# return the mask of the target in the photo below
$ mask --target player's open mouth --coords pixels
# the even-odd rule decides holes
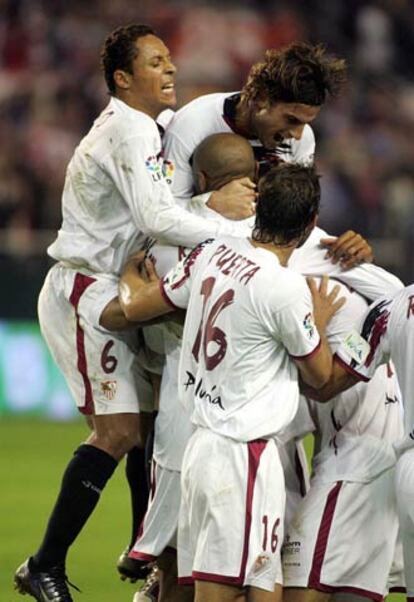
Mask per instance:
[[[169,83],[162,86],[162,91],[167,93],[171,93],[175,91],[175,87],[174,83]]]

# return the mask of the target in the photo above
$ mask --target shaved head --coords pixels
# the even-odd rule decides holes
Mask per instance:
[[[217,190],[225,184],[237,178],[248,177],[254,181],[256,174],[256,165],[252,147],[246,139],[233,133],[221,133],[208,136],[198,145],[193,155],[192,167],[194,180],[197,193]]]

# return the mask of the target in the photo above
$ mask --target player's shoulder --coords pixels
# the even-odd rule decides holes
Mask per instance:
[[[148,115],[131,107],[119,99],[113,97],[107,106],[98,117],[95,121],[92,128],[89,133],[91,137],[107,139],[109,145],[115,146],[131,138],[135,137],[144,139],[148,137],[159,137],[158,129],[155,121]]]
[[[172,118],[166,130],[166,136],[171,135],[176,135],[180,136],[185,130],[188,134],[198,130],[202,131],[210,129],[215,118],[222,120],[224,102],[230,93],[214,93],[201,96],[189,102],[176,112]]]
[[[296,163],[302,163],[307,165],[312,164],[314,160],[315,148],[315,138],[314,133],[312,128],[309,124],[305,124],[302,134],[301,139],[293,141],[293,158]]]

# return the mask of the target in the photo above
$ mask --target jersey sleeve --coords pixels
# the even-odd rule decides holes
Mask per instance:
[[[306,282],[303,278],[298,279],[296,273],[295,276],[296,283],[288,282],[286,277],[283,285],[284,291],[283,296],[288,295],[289,301],[283,303],[283,307],[279,309],[281,300],[275,297],[274,308],[274,317],[275,331],[278,337],[289,353],[295,359],[305,359],[309,357],[319,349],[321,343],[320,336],[315,324],[313,314],[313,307],[311,294]]]
[[[345,369],[353,374],[360,379],[366,381],[370,380],[374,374],[377,367],[390,361],[390,353],[388,333],[388,326],[390,315],[389,307],[391,304],[391,300],[384,298],[379,300],[370,306],[362,318],[359,327],[356,331],[352,331],[345,337],[336,353],[336,359]]]
[[[313,130],[307,123],[304,128],[303,132],[293,159],[294,162],[304,165],[312,165],[314,161],[315,149],[315,138]]]
[[[316,227],[302,248],[294,251],[289,262],[289,268],[301,273],[306,276],[320,276],[325,274],[342,282],[369,300],[374,301],[384,296],[392,295],[403,288],[403,284],[396,276],[374,264],[366,263],[344,271],[339,264],[333,264],[330,259],[326,257],[326,249],[320,245],[320,239],[329,236],[325,231]]]
[[[174,308],[183,309],[187,307],[189,301],[194,273],[199,268],[203,251],[212,241],[208,239],[193,249],[190,254],[182,260],[160,280],[160,291],[166,302]]]
[[[129,207],[136,227],[145,234],[152,236],[165,243],[192,247],[204,240],[215,237],[219,234],[237,236],[237,226],[231,223],[215,223],[192,214],[175,204],[170,190],[163,173],[163,162],[162,158],[155,156],[151,139],[147,140],[145,136],[136,136],[124,141],[105,158],[105,167],[126,203]]]
[[[163,139],[164,151],[165,156],[174,166],[174,172],[171,189],[174,198],[181,206],[186,207],[192,196],[193,192],[193,179],[192,170],[190,162],[192,153],[178,136],[174,133],[167,129]]]

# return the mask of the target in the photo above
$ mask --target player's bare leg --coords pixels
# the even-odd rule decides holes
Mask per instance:
[[[195,581],[195,595],[194,602],[282,602],[282,585],[276,584],[274,592],[268,591],[254,587],[245,587],[243,588],[215,583],[202,581]]]
[[[160,590],[158,602],[192,602],[194,599],[194,588],[188,585],[184,586],[178,584],[177,561],[176,552],[172,550],[166,550],[157,558],[157,565],[159,569],[160,577]]]
[[[300,588],[285,588],[283,595],[283,602],[330,602],[332,594],[318,591],[310,589]]]
[[[359,596],[355,594],[345,593],[336,593],[332,595],[332,602],[366,602],[368,598],[361,596]]]
[[[266,591],[255,587],[247,587],[248,591],[247,602],[282,602],[283,598],[283,587],[279,584],[275,584],[275,591],[273,592]]]
[[[197,581],[195,583],[195,593],[194,602],[247,602],[247,588],[243,588],[204,581]]]
[[[127,413],[117,414],[93,416],[93,420],[94,430],[89,437],[86,443],[104,451],[113,457],[117,461],[121,460],[128,451],[138,443],[142,446],[139,436],[140,418],[140,414]]]

